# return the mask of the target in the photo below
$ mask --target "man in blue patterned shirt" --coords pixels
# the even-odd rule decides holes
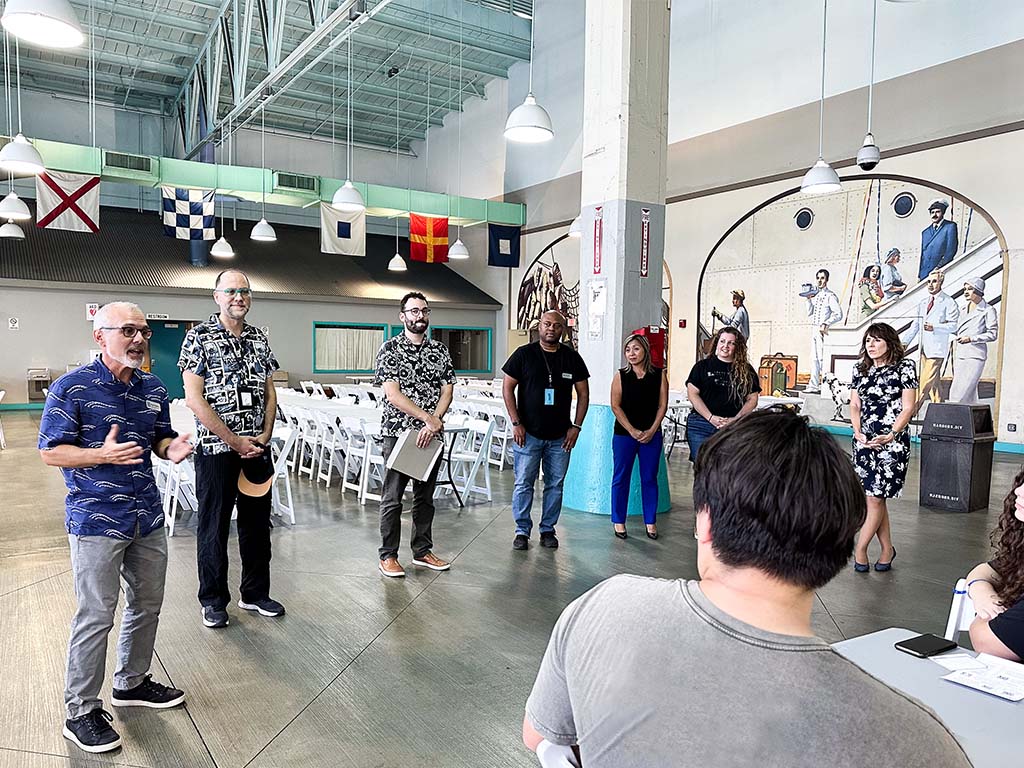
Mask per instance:
[[[108,634],[112,627],[121,578],[126,596],[111,703],[116,706],[172,707],[184,702],[184,693],[151,680],[149,673],[163,596],[167,559],[167,544],[160,496],[154,480],[150,452],[178,464],[192,453],[187,436],[179,436],[171,429],[167,392],[159,378],[139,370],[144,361],[147,342],[152,333],[137,305],[120,302],[105,305],[95,316],[93,337],[103,353],[96,361],[60,377],[50,388],[40,427],[39,448],[44,463],[61,468],[69,491],[66,501],[66,520],[78,607],[71,626],[65,696],[67,718],[62,734],[91,754],[116,749],[122,743],[99,696],[104,677]]]

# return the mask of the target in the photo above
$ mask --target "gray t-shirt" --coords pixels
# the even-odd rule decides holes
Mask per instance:
[[[741,622],[718,609],[702,594],[698,582],[616,575],[567,606],[555,626],[525,711],[532,726],[549,741],[560,745],[579,744],[585,768],[653,768],[657,766],[831,768],[882,765],[930,768],[965,768],[971,765],[958,743],[934,714],[920,703],[893,690],[835,652],[823,640],[770,633]]]

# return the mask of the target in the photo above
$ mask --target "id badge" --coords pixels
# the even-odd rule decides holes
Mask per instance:
[[[239,387],[238,392],[238,400],[239,408],[244,409],[252,408],[254,403],[253,394],[251,389]]]
[[[554,398],[555,392],[554,388],[549,387],[544,389],[544,405],[554,405]]]

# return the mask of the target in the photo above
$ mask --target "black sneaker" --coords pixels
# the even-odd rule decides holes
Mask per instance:
[[[63,736],[74,743],[82,750],[91,753],[100,753],[109,751],[119,748],[122,743],[121,736],[111,727],[112,719],[111,714],[102,709],[97,709],[76,718],[66,720],[63,729]]]
[[[217,608],[213,606],[202,606],[203,625],[209,628],[222,628],[228,626],[229,622],[229,617],[226,610]]]
[[[522,534],[517,534],[514,538],[512,548],[515,550],[527,550],[529,545],[527,536]]]
[[[554,532],[545,532],[540,534],[540,544],[542,547],[555,549],[559,547],[559,543]]]
[[[285,614],[285,609],[283,605],[276,601],[268,597],[259,599],[252,602],[238,601],[238,607],[248,611],[254,611],[263,616],[272,617],[278,617]]]
[[[155,682],[151,679],[151,675],[147,674],[142,683],[130,689],[124,690],[114,689],[112,693],[111,704],[116,707],[139,706],[158,709],[175,707],[183,703],[185,699],[185,695],[183,691]]]

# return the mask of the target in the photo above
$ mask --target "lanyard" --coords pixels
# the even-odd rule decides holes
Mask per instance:
[[[547,359],[547,354],[538,341],[538,349],[544,363],[548,376],[548,386],[553,387],[554,378],[553,373]],[[561,360],[562,347],[560,343],[557,351],[554,353],[558,359],[559,367],[559,373],[562,374],[562,358]]]

